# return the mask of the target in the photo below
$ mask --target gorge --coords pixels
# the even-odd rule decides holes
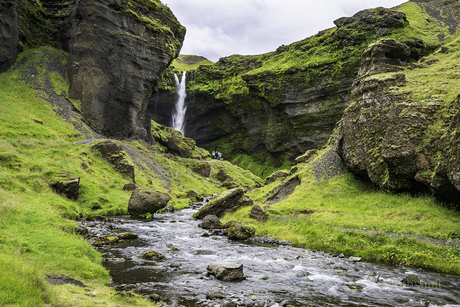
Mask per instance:
[[[155,0],[85,0],[73,1],[5,0],[0,3],[0,270],[0,306],[152,306],[159,296],[174,293],[158,304],[225,304],[205,297],[213,291],[236,300],[240,306],[280,304],[307,305],[360,305],[454,306],[460,302],[457,277],[460,272],[459,226],[460,168],[458,157],[459,75],[460,41],[458,35],[460,7],[456,1],[413,0],[391,9],[372,8],[335,20],[335,27],[263,55],[231,55],[213,63],[199,56],[179,55],[186,31],[168,7]],[[241,261],[247,269],[248,279],[230,284],[205,275],[207,261]],[[210,195],[231,208],[216,217],[225,229],[206,231],[197,226],[203,217],[195,214],[198,201]],[[131,200],[140,194],[139,200],[162,198],[160,207],[147,203],[139,216],[128,217]],[[414,274],[437,287],[428,289],[403,283],[401,278]],[[161,261],[145,260],[139,254],[157,250],[167,256]],[[243,228],[255,241],[220,235]],[[222,151],[225,161],[212,160],[209,150]],[[225,197],[234,193],[240,198],[225,203]],[[96,227],[102,232],[100,237],[90,237]],[[306,289],[308,295],[289,295]],[[282,240],[287,245],[269,245]],[[182,302],[171,299],[176,293]]]

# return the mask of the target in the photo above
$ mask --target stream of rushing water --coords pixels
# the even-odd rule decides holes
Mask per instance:
[[[460,276],[441,274],[399,266],[390,266],[351,261],[346,258],[333,257],[327,254],[289,246],[229,241],[225,236],[211,234],[197,225],[201,222],[191,216],[197,209],[185,209],[180,211],[157,214],[151,220],[118,217],[110,221],[116,232],[131,232],[138,235],[139,239],[123,241],[109,247],[101,247],[101,252],[112,255],[103,263],[110,271],[116,289],[130,290],[142,294],[156,293],[168,299],[168,304],[174,306],[194,306],[205,300],[206,294],[219,291],[229,300],[235,299],[246,300],[250,307],[252,299],[280,302],[285,301],[294,306],[460,306]],[[206,268],[209,263],[220,261],[234,262],[243,264],[247,279],[237,282],[224,282],[206,274]],[[409,274],[416,274],[425,285],[409,287],[399,281]],[[166,259],[159,261],[142,259],[141,255],[148,251],[155,251],[164,255]]]

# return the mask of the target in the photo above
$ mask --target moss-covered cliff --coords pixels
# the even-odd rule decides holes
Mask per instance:
[[[368,48],[362,57],[359,76],[355,81],[349,107],[345,112],[339,127],[336,142],[337,149],[349,169],[383,188],[399,191],[406,190],[431,194],[446,202],[458,204],[460,200],[459,167],[457,159],[458,138],[457,133],[459,105],[458,76],[459,38],[457,32],[459,6],[455,3],[444,3],[436,8],[437,1],[422,1],[419,6],[412,2],[402,5],[400,9],[414,16],[414,28],[419,32],[418,37],[424,41],[441,39],[442,45],[432,54],[426,56],[414,63],[407,59],[407,44],[394,41],[380,41]]]
[[[0,39],[2,46],[0,53],[0,72],[7,70],[12,65],[23,48],[50,46],[59,48],[69,53],[68,72],[70,87],[67,93],[69,98],[80,100],[81,104],[80,110],[88,124],[100,134],[119,139],[133,138],[153,142],[150,130],[150,118],[146,113],[148,101],[158,84],[158,77],[179,53],[186,32],[168,8],[156,0],[111,0],[83,1],[28,0],[14,1],[7,0],[0,3],[1,32]]]
[[[319,148],[326,144],[336,124],[341,118],[350,101],[352,85],[358,73],[362,53],[373,43],[382,38],[394,38],[408,46],[410,52],[407,61],[414,62],[434,51],[441,43],[440,37],[429,35],[424,27],[428,25],[444,37],[449,31],[434,26],[437,22],[414,4],[418,9],[407,10],[396,8],[391,10],[382,8],[371,9],[360,12],[351,17],[341,18],[335,21],[336,27],[322,31],[304,40],[280,47],[274,52],[253,56],[241,56],[237,55],[221,58],[216,64],[198,67],[188,79],[188,86],[186,135],[195,139],[199,145],[211,149],[218,147],[229,158],[250,166],[256,164],[268,164],[276,168],[302,154],[308,149]],[[172,104],[173,95],[161,91],[155,102],[160,109]],[[171,85],[170,77],[166,73],[161,87],[167,91]],[[418,25],[419,19],[429,18],[424,25]],[[268,175],[273,169],[268,167],[261,175]]]

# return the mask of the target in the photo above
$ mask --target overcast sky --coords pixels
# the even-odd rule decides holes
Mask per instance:
[[[170,8],[181,24],[187,28],[186,37],[181,52],[183,54],[201,55],[215,62],[221,57],[228,56],[234,54],[251,55],[260,54],[276,50],[278,46],[290,44],[313,35],[322,30],[334,27],[333,21],[341,17],[351,16],[360,10],[382,6],[390,8],[405,2],[400,0],[263,0],[160,0]]]

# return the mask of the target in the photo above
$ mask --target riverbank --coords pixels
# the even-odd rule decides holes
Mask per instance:
[[[225,216],[222,221],[238,220],[256,228],[256,235],[273,237],[291,242],[296,246],[302,246],[308,249],[325,251],[331,254],[362,257],[364,261],[403,265],[413,267],[418,267],[441,272],[460,274],[460,248],[456,245],[438,244],[442,239],[446,242],[459,239],[460,212],[435,201],[431,196],[414,196],[407,194],[398,194],[381,191],[358,180],[350,173],[341,174],[329,179],[316,179],[314,162],[298,164],[298,172],[288,178],[282,178],[266,186],[247,192],[254,200],[254,204],[260,205],[268,215],[268,221],[262,223],[248,217],[252,208],[246,207]],[[301,181],[291,195],[275,204],[266,200],[281,183],[295,177]],[[428,238],[430,240],[419,240],[418,237]]]

